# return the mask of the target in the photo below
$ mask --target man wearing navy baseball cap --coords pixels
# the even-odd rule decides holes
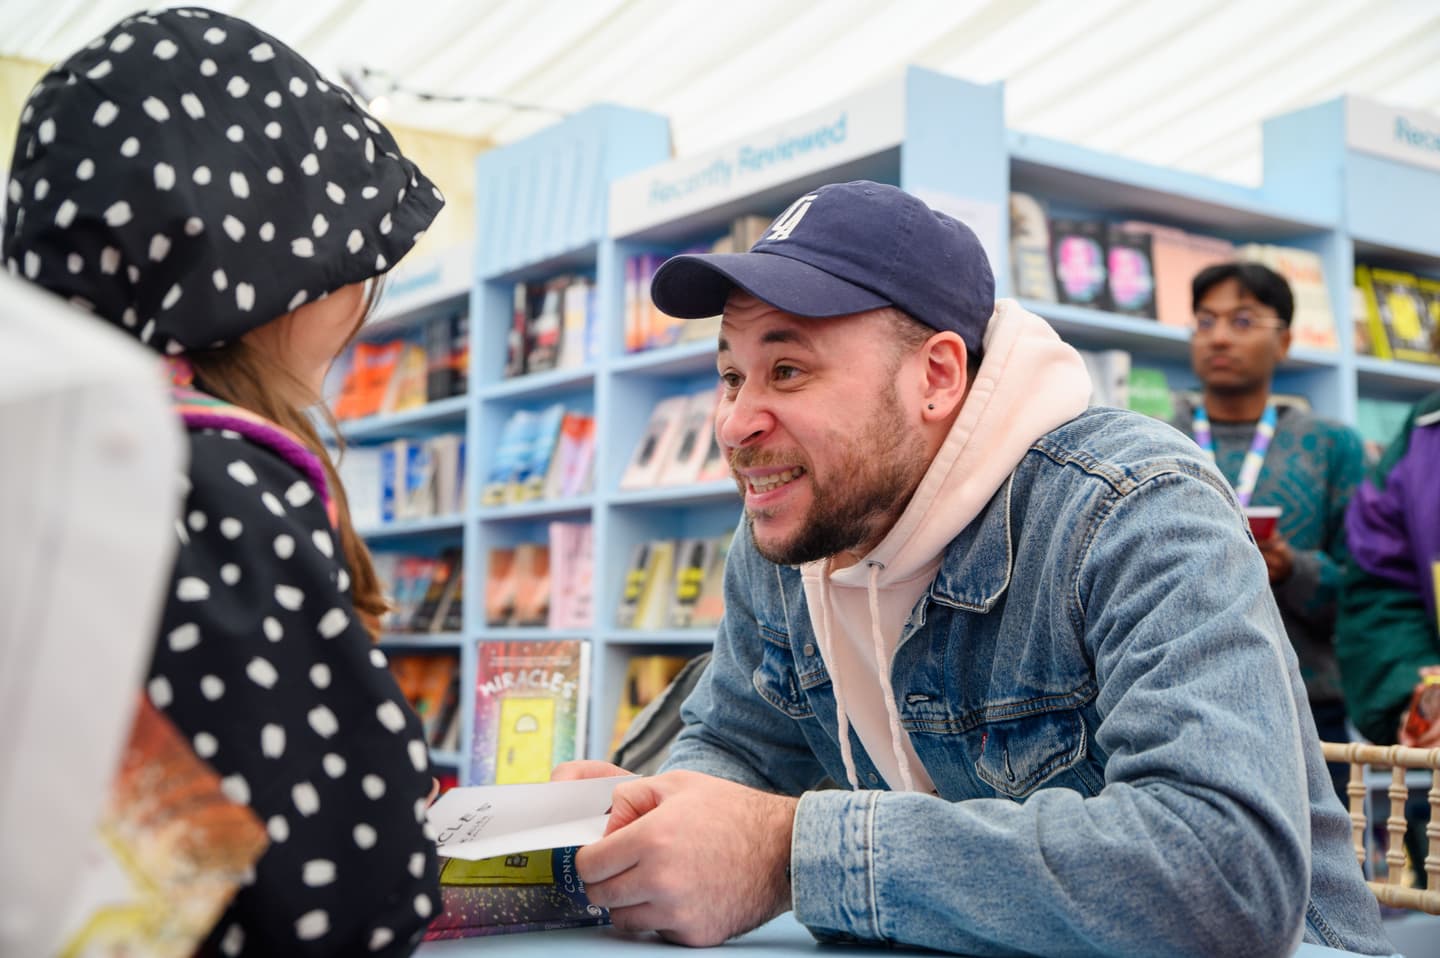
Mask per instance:
[[[789,910],[820,938],[880,940],[972,954],[1287,954],[1303,939],[1374,955],[1391,951],[1348,843],[1348,818],[1331,789],[1300,678],[1260,559],[1229,487],[1190,440],[1167,425],[1127,411],[1086,407],[1091,387],[1081,358],[1039,318],[995,294],[987,257],[970,229],[893,186],[858,182],[823,186],[796,199],[746,254],[675,256],[656,273],[652,295],[661,310],[686,318],[724,313],[716,360],[722,387],[715,428],[744,501],[745,518],[726,562],[725,613],[709,666],[682,710],[686,725],[660,775],[618,785],[606,837],[576,854],[591,901],[608,907],[615,925],[695,945],[716,944]],[[559,767],[557,779],[617,773],[615,765],[583,761]]]

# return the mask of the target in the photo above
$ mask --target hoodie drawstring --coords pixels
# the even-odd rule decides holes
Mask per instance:
[[[870,572],[868,587],[868,595],[871,630],[877,677],[882,690],[893,752],[897,760],[904,791],[915,791],[914,778],[904,743],[904,738],[890,676],[890,663],[887,658],[881,624],[879,601],[878,581],[883,565],[877,562],[869,562]]]
[[[850,725],[838,670],[832,668],[830,672],[831,682],[836,702],[837,729],[840,749],[848,783],[852,789],[859,789],[858,775],[855,767],[850,739]],[[821,593],[822,627],[816,637],[824,662],[834,662],[831,643],[830,610],[828,572],[822,569],[819,579]]]

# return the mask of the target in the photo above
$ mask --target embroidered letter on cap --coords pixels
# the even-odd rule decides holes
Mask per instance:
[[[799,224],[816,198],[816,194],[812,193],[804,196],[795,201],[772,225],[767,240],[787,240]]]

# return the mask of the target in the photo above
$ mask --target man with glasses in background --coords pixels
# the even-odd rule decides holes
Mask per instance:
[[[1201,403],[1179,402],[1173,425],[1192,436],[1212,458],[1250,514],[1255,541],[1266,562],[1272,589],[1297,658],[1321,740],[1346,741],[1345,714],[1334,644],[1335,623],[1343,557],[1345,506],[1364,471],[1362,441],[1350,427],[1314,416],[1307,410],[1277,400],[1272,391],[1275,372],[1290,350],[1294,298],[1286,279],[1258,262],[1231,262],[1208,267],[1193,278],[1192,293],[1196,327],[1191,343],[1191,365],[1203,388]],[[1336,786],[1344,799],[1342,776]]]

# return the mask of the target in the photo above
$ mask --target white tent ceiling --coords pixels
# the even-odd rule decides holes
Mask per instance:
[[[1440,111],[1440,0],[893,0],[375,0],[211,0],[210,6],[249,19],[299,50],[326,73],[377,71],[374,89],[383,89],[387,75],[401,88],[390,96],[387,117],[397,123],[510,141],[554,120],[554,114],[472,102],[426,101],[413,93],[499,98],[568,112],[600,100],[653,110],[671,118],[677,153],[691,153],[824,104],[912,63],[980,82],[1005,80],[1008,126],[1154,163],[1249,183],[1258,182],[1261,119],[1348,92],[1423,110]],[[49,63],[70,53],[136,7],[125,0],[0,0],[0,53]]]

